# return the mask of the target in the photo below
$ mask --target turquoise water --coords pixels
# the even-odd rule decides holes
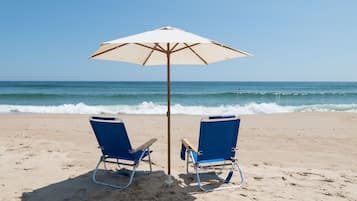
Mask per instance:
[[[173,113],[182,114],[219,114],[223,113],[242,114],[312,111],[340,111],[357,112],[357,82],[171,82],[171,101]],[[139,114],[164,114],[166,110],[166,82],[0,82],[0,113],[23,112],[46,113],[102,113],[100,112]]]

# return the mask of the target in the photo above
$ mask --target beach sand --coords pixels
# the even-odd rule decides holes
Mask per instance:
[[[200,116],[176,115],[172,117],[172,172],[175,182],[170,188],[165,184],[167,156],[166,117],[162,115],[118,115],[125,123],[134,148],[152,138],[159,139],[152,147],[153,173],[149,175],[137,175],[129,189],[119,190],[94,184],[91,180],[91,172],[99,159],[100,151],[88,121],[89,115],[9,114],[0,115],[0,201],[19,200],[143,200],[304,200],[357,200],[357,113],[324,113],[295,113],[241,116],[241,127],[238,140],[239,150],[237,155],[246,177],[247,184],[241,188],[205,193],[199,190],[191,176],[185,174],[185,162],[180,160],[180,138],[187,137],[193,144],[197,144]],[[105,178],[117,183],[108,174]],[[148,167],[144,162],[142,168]]]

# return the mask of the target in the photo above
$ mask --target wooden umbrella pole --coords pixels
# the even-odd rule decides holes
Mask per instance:
[[[170,143],[171,145],[170,137],[171,139],[170,132],[170,115],[171,117],[170,108],[170,56],[171,52],[170,51],[170,46],[168,42],[167,47],[167,108],[167,124],[168,134],[167,138],[168,148],[168,175],[171,175],[171,171],[170,160],[171,160],[170,153]]]

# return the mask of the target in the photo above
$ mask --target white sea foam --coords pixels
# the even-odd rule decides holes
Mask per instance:
[[[235,114],[239,115],[244,114],[256,114],[275,113],[298,112],[305,112],[314,111],[325,112],[334,111],[357,112],[357,104],[323,104],[313,105],[291,106],[282,106],[275,103],[251,103],[244,105],[232,105],[210,106],[185,106],[178,104],[170,106],[172,114],[208,115],[221,114]],[[67,104],[55,106],[42,106],[20,105],[0,105],[0,113],[49,113],[82,114],[118,113],[127,114],[165,114],[167,109],[166,105],[161,105],[150,102],[144,102],[137,105],[97,105],[93,106],[82,103],[74,104]]]

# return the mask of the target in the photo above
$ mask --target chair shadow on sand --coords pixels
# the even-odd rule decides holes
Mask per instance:
[[[205,188],[211,188],[213,189],[227,186],[227,184],[224,184],[222,180],[222,176],[216,173],[217,172],[210,171],[212,172],[208,172],[200,173],[201,183],[201,185]],[[192,194],[203,193],[208,193],[206,192],[205,192],[200,189],[199,188],[195,174],[188,173],[183,173],[178,175],[178,176],[182,181],[184,187],[183,188],[185,192]],[[240,182],[233,181],[234,184]]]
[[[196,200],[184,187],[180,187],[178,180],[174,179],[174,183],[169,187],[165,182],[167,175],[162,171],[154,171],[149,175],[139,174],[135,176],[132,184],[126,189],[116,189],[96,184],[92,182],[92,171],[91,171],[74,178],[72,178],[37,189],[36,189],[31,192],[24,192],[22,195],[22,201],[45,201],[49,200],[54,201],[71,201],[88,200],[88,201],[125,200]],[[123,176],[106,176],[111,173],[105,173],[101,171],[100,174],[105,179],[111,182],[118,182],[115,177],[125,177]],[[195,191],[197,192],[197,187]]]

